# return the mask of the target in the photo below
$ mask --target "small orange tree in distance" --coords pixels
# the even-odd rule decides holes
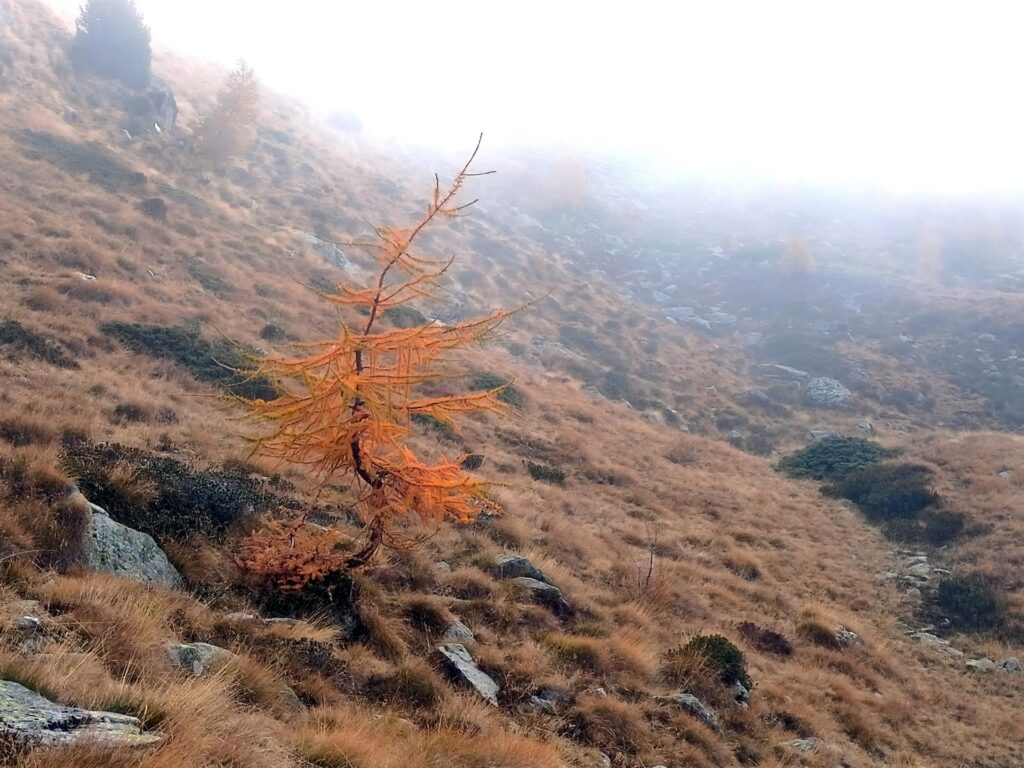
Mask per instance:
[[[422,396],[422,385],[439,377],[438,365],[444,353],[467,347],[486,338],[515,311],[497,311],[474,320],[451,325],[431,323],[415,327],[378,330],[382,312],[431,295],[455,257],[439,260],[421,257],[411,250],[419,235],[432,224],[463,215],[475,201],[460,205],[455,200],[469,178],[486,174],[469,171],[481,145],[479,140],[470,158],[446,188],[435,175],[434,195],[423,216],[409,228],[378,227],[376,243],[347,243],[372,250],[380,271],[367,288],[340,284],[326,300],[360,311],[364,318],[355,330],[342,322],[336,338],[301,345],[298,357],[268,357],[260,361],[255,375],[271,376],[283,393],[274,400],[245,400],[251,418],[271,428],[256,440],[255,450],[266,457],[310,467],[320,484],[351,480],[359,492],[357,508],[364,522],[365,541],[355,554],[344,554],[339,550],[340,532],[330,529],[316,532],[299,520],[270,522],[244,542],[237,562],[249,571],[272,579],[280,590],[296,589],[331,572],[364,567],[381,546],[397,545],[396,523],[413,517],[436,527],[447,521],[472,522],[482,510],[500,511],[481,483],[463,472],[460,457],[423,460],[407,445],[413,416],[420,415],[449,423],[457,416],[473,412],[503,410],[498,396],[503,388],[444,396]]]

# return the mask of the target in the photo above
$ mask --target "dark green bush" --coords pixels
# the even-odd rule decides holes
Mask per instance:
[[[198,331],[189,328],[116,322],[104,324],[100,329],[105,333],[118,339],[133,351],[176,362],[198,379],[216,384],[241,397],[252,399],[273,399],[278,395],[277,390],[269,379],[248,374],[253,366],[251,352],[223,338],[210,342],[200,336]]]
[[[928,611],[935,620],[947,619],[953,629],[968,631],[988,630],[998,628],[1006,618],[1007,609],[1005,597],[994,581],[980,574],[971,574],[964,576],[951,576],[942,580],[935,591],[928,598]]]
[[[79,368],[78,362],[69,357],[58,347],[39,334],[24,327],[18,321],[11,320],[0,322],[0,345],[16,350],[60,368]]]
[[[939,509],[935,510],[926,510],[919,519],[899,519],[890,521],[886,526],[885,535],[892,540],[906,542],[924,542],[933,546],[942,546],[954,540],[963,533],[966,523],[964,515],[957,511]]]
[[[738,647],[724,636],[717,634],[713,635],[697,635],[680,648],[670,651],[668,655],[677,654],[700,659],[717,677],[725,685],[741,684],[749,690],[753,685],[746,668],[744,656]]]
[[[443,436],[452,437],[456,434],[451,424],[430,414],[418,413],[413,413],[411,417],[411,422],[415,425],[422,427],[435,432]]]
[[[66,448],[61,461],[63,468],[75,481],[85,497],[107,510],[113,519],[158,538],[185,539],[194,534],[201,534],[216,540],[234,523],[292,502],[277,495],[262,482],[237,469],[199,469],[170,458],[115,444],[86,445],[80,444]]]
[[[885,448],[877,443],[860,438],[836,436],[819,440],[796,452],[783,458],[778,465],[778,469],[791,477],[808,478],[819,480],[837,480],[853,472],[864,469],[885,459],[897,455],[898,451]]]
[[[564,485],[566,478],[566,473],[560,469],[546,465],[528,461],[526,467],[532,479],[558,485]]]
[[[874,522],[885,522],[898,519],[913,519],[926,509],[938,504],[940,498],[930,487],[932,472],[926,467],[910,464],[884,464],[871,466],[853,473],[821,489],[826,495],[848,499],[854,503],[868,519]]]
[[[467,454],[461,462],[461,467],[469,471],[474,471],[478,469],[483,465],[485,457],[481,454]]]

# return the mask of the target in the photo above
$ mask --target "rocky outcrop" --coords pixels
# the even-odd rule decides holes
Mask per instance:
[[[574,611],[571,605],[567,602],[559,589],[551,584],[527,577],[511,578],[511,582],[529,593],[534,601],[545,606],[561,617],[568,617],[573,615]]]
[[[0,680],[0,735],[26,746],[61,746],[87,744],[118,746],[138,746],[160,741],[159,736],[142,732],[141,723],[137,718],[112,712],[93,711],[60,705],[15,682]]]
[[[436,648],[445,669],[453,679],[471,688],[486,701],[497,706],[497,696],[500,690],[498,684],[488,675],[479,668],[466,648],[458,643],[449,643]]]
[[[499,579],[513,579],[524,577],[551,585],[551,581],[541,569],[536,566],[527,558],[515,555],[504,555],[498,558],[495,567],[495,573]]]
[[[817,377],[807,382],[804,391],[804,399],[807,404],[817,407],[839,409],[845,409],[853,407],[853,395],[842,383],[835,379],[827,377]]]
[[[169,131],[175,128],[178,111],[176,100],[172,90],[166,82],[158,78],[153,78],[149,87],[141,93],[128,93],[123,96],[123,107],[128,117],[123,127],[135,136],[151,131],[162,132]]]
[[[81,548],[85,567],[93,570],[106,572],[144,583],[175,589],[183,586],[181,577],[151,536],[123,525],[115,521],[99,506],[87,502],[88,510]]]

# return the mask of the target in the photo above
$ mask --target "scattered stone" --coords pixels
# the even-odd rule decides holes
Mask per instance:
[[[850,647],[861,642],[859,635],[840,624],[835,631],[835,642],[840,647]]]
[[[714,712],[704,706],[697,697],[691,694],[683,693],[677,693],[668,697],[668,700],[676,704],[685,711],[714,731],[720,731],[720,725]]]
[[[37,617],[25,615],[18,618],[15,622],[15,629],[21,632],[32,633],[41,632],[43,629],[42,621]]]
[[[746,708],[750,699],[750,692],[742,683],[737,682],[729,689],[734,701],[739,707]]]
[[[585,692],[586,694],[594,696],[598,698],[606,698],[607,694],[606,690],[602,687],[596,687],[591,689],[587,689]]]
[[[232,653],[225,649],[205,643],[198,642],[196,643],[171,643],[167,645],[168,654],[172,664],[178,668],[185,669],[197,676],[202,675],[208,668],[225,663],[232,657]]]
[[[548,608],[558,615],[564,617],[570,616],[575,612],[564,598],[560,590],[552,585],[529,577],[511,578],[511,582],[531,592],[534,600]]]
[[[874,428],[871,422],[866,421],[862,421],[857,423],[855,428],[859,431],[869,434],[874,434]]]
[[[475,642],[475,636],[468,626],[456,617],[447,627],[441,638],[442,642],[447,643],[457,643],[462,644]]]
[[[990,659],[986,658],[967,660],[965,666],[979,672],[989,672],[994,671],[997,667],[996,663]]]
[[[123,525],[110,518],[106,511],[94,504],[89,504],[89,512],[82,544],[85,566],[92,570],[106,572],[144,583],[175,589],[181,587],[183,583],[180,575],[151,536]],[[72,495],[82,496],[76,488]]]
[[[77,125],[81,123],[81,114],[76,110],[72,108],[66,108],[63,113],[63,120],[70,125]]]
[[[550,579],[528,559],[517,555],[503,555],[498,558],[495,568],[497,577],[501,579],[515,579],[521,577],[525,577],[551,585]]]
[[[159,736],[142,732],[141,723],[137,718],[112,712],[94,711],[65,706],[51,701],[16,682],[0,680],[0,736],[13,740],[25,746],[64,746],[80,744],[96,744],[112,746],[135,746],[149,744],[160,740]]]
[[[744,435],[737,430],[732,430],[727,436],[727,440],[732,447],[741,448],[744,446],[746,439]]]
[[[282,627],[290,629],[298,625],[301,622],[297,619],[289,617],[272,617],[264,620],[264,623],[272,627]]]
[[[532,708],[545,714],[554,715],[558,714],[562,709],[571,702],[572,697],[570,693],[561,689],[548,687],[538,690],[536,694],[530,696],[528,700],[528,705]]]
[[[957,649],[953,648],[949,642],[927,631],[918,631],[911,634],[911,639],[923,644],[930,646],[942,651],[953,658],[962,658],[964,653]]]
[[[457,642],[438,646],[437,650],[446,669],[453,678],[467,685],[473,689],[486,701],[493,705],[497,705],[498,684],[478,667],[466,648]]]
[[[428,572],[436,576],[451,573],[452,569],[449,563],[442,561],[438,561],[431,565]]]
[[[1020,673],[1022,670],[1021,662],[1015,657],[1010,657],[1000,662],[999,666],[1000,670],[1005,673],[1010,674]]]
[[[804,399],[810,405],[827,408],[846,409],[853,406],[853,394],[837,380],[829,377],[812,378],[807,384],[804,393]]]
[[[235,623],[250,622],[254,622],[259,620],[258,616],[254,614],[242,612],[232,612],[223,616],[223,620],[226,621]]]

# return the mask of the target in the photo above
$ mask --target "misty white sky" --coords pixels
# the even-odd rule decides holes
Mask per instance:
[[[859,2],[763,0],[584,2],[565,0],[498,2],[455,0],[439,4],[393,0],[329,1],[305,0],[137,0],[158,44],[227,64],[244,55],[266,85],[294,94],[326,110],[344,106],[358,113],[369,133],[463,149],[483,129],[490,144],[548,142],[653,155],[668,168],[783,181],[871,183],[900,191],[972,192],[978,190],[1024,191],[1023,2],[888,0]],[[77,0],[53,0],[66,11]]]

